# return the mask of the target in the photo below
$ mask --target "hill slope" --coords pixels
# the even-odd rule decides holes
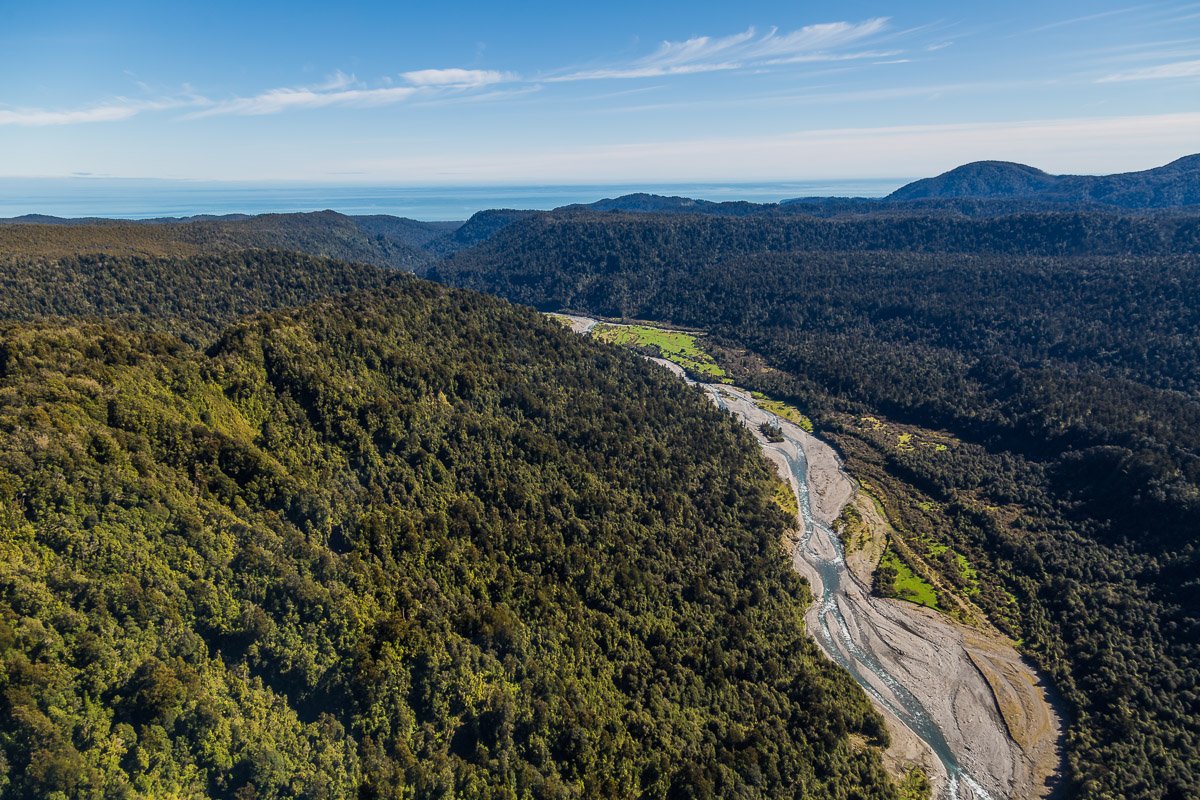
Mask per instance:
[[[405,277],[391,269],[289,253],[254,250],[232,254],[163,258],[148,258],[133,256],[86,255],[54,259],[12,257],[0,260],[0,319],[33,321],[49,316],[74,317],[136,317],[151,321],[153,328],[173,332],[193,342],[202,342],[238,317],[258,311],[302,304],[353,290],[382,287]]]
[[[350,217],[330,211],[307,213],[143,221],[93,220],[11,220],[0,224],[0,256],[10,254],[56,258],[86,253],[158,257],[209,254],[255,249],[290,251],[411,271],[425,265],[431,258],[424,248],[433,240],[450,235],[458,227],[456,223],[423,223],[395,217]]]
[[[996,219],[887,218],[844,221],[575,213],[540,216],[512,225],[487,242],[436,265],[439,278],[541,307],[664,322],[709,331],[738,382],[804,408],[872,487],[891,485],[888,519],[919,543],[947,585],[958,585],[1047,669],[1071,706],[1066,756],[1077,797],[1188,798],[1200,792],[1200,639],[1200,516],[1200,264],[1187,218],[1074,213],[1032,214]],[[912,447],[914,434],[941,446]]]
[[[1164,166],[1142,171],[1102,176],[1052,175],[1028,166],[1009,162],[983,161],[964,165],[937,176],[910,183],[889,195],[886,201],[968,198],[1047,200],[1067,204],[1097,204],[1132,209],[1165,208],[1200,205],[1200,154],[1179,159]]]
[[[883,725],[851,678],[818,656],[802,629],[805,593],[779,547],[786,518],[771,502],[773,482],[750,437],[698,395],[649,363],[577,340],[528,311],[407,278],[400,286],[259,316],[233,326],[203,353],[160,333],[135,333],[110,324],[10,323],[0,334],[0,698],[0,797],[54,796],[375,797],[792,797],[894,798],[874,748],[850,743],[850,732],[881,742]]]

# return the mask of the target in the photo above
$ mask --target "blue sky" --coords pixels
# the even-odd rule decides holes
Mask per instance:
[[[794,180],[925,175],[982,157],[1022,161],[1056,172],[1107,172],[1146,168],[1200,150],[1200,2],[823,3],[644,2],[483,4],[331,3],[55,3],[0,3],[0,176],[102,176],[347,183],[441,184]]]

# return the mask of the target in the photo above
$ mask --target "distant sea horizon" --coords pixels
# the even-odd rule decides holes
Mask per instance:
[[[544,210],[640,192],[718,201],[745,201],[765,203],[807,196],[882,197],[909,181],[898,178],[728,183],[714,182],[687,183],[437,186],[342,185],[82,178],[0,178],[0,219],[36,214],[68,218],[97,217],[120,219],[144,219],[212,215],[310,212],[329,209],[348,215],[385,214],[425,221],[465,220],[478,211],[495,208]]]

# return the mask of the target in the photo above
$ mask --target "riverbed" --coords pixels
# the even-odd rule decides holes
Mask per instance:
[[[851,673],[887,720],[892,743],[886,755],[894,772],[916,764],[928,774],[936,797],[954,800],[1023,800],[1047,796],[1049,778],[1057,771],[1061,725],[1036,674],[1007,640],[995,633],[967,627],[929,609],[898,600],[878,597],[847,568],[845,553],[831,525],[857,490],[829,445],[794,424],[759,407],[748,391],[726,384],[694,383],[719,407],[739,418],[754,434],[765,454],[796,493],[799,508],[797,531],[789,546],[793,567],[809,582],[815,601],[804,618],[810,633],[827,656]],[[577,333],[588,335],[597,321],[577,315],[566,320]],[[779,427],[783,441],[769,442],[759,429],[767,421]],[[683,368],[666,360],[651,359],[687,381]]]

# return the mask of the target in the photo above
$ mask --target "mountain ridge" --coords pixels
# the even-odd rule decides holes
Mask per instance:
[[[1200,204],[1200,154],[1192,154],[1151,169],[1106,175],[1054,175],[1028,165],[1003,161],[984,161],[970,162],[938,175],[909,183],[884,198],[885,202],[938,199],[942,200],[967,198],[1052,200],[1061,203],[1096,204],[1128,209],[1167,208]]]

